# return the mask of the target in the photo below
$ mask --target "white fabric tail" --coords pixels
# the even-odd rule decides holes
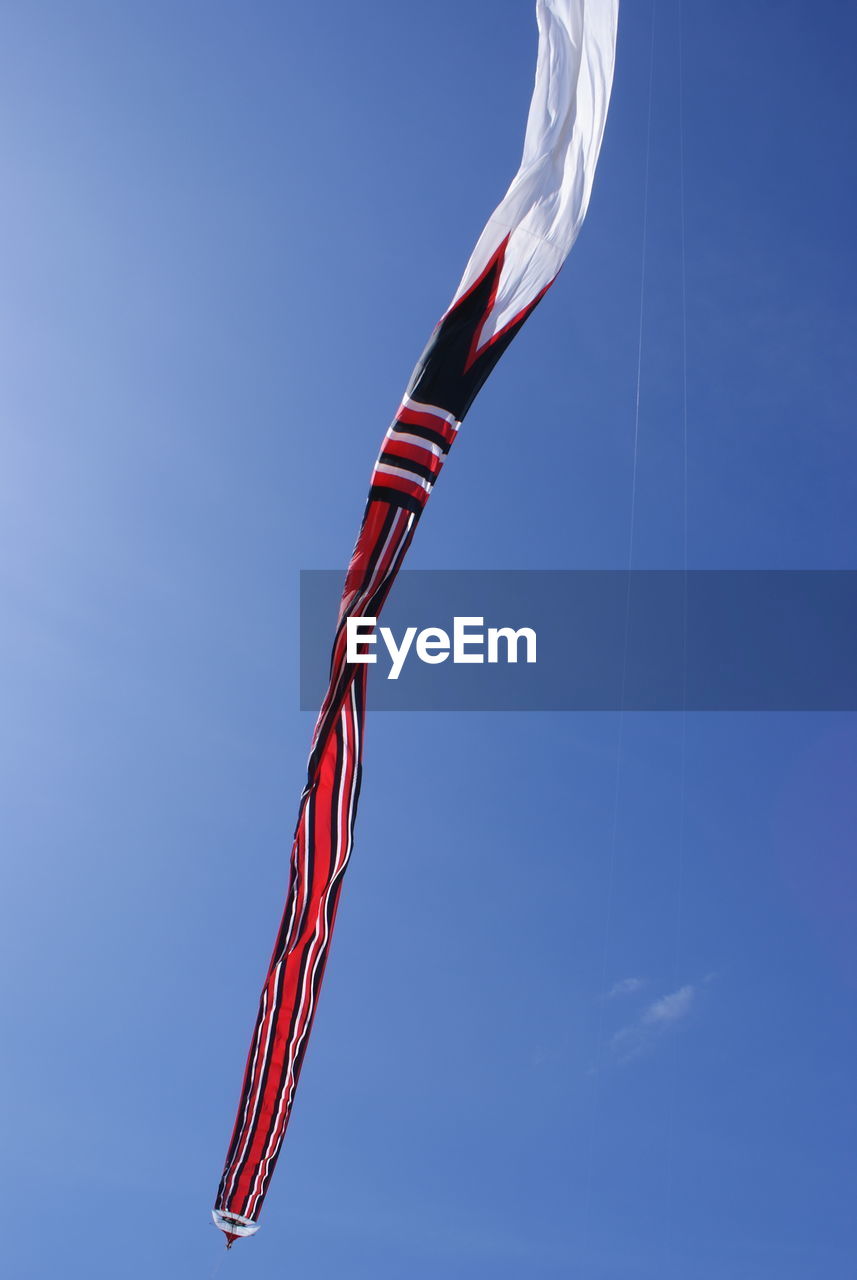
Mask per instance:
[[[517,317],[553,281],[576,240],[588,207],[605,126],[614,70],[619,0],[536,0],[539,41],[535,86],[530,108],[521,165],[504,198],[490,218],[474,250],[450,308],[476,283],[505,237],[510,237],[495,302],[480,335],[480,349]]]

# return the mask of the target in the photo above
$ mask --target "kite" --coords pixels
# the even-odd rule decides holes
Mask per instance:
[[[343,879],[350,855],[360,785],[367,665],[347,662],[346,622],[349,617],[378,617],[406,554],[422,512],[465,415],[494,366],[555,279],[578,234],[588,206],[609,103],[615,58],[618,0],[536,0],[539,40],[535,83],[520,170],[481,235],[450,306],[432,334],[386,436],[371,479],[368,501],[345,581],[333,646],[329,685],[314,732],[291,855],[286,904],[260,1000],[234,1126],[213,1213],[215,1223],[227,1236],[227,1246],[255,1231],[286,1130],[316,1008]]]

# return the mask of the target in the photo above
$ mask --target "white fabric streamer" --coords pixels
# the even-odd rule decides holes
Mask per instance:
[[[476,283],[505,237],[510,237],[495,302],[480,333],[480,349],[517,317],[553,281],[576,240],[587,211],[606,121],[614,70],[619,0],[536,0],[539,41],[535,86],[530,108],[521,165],[503,200],[489,219],[471,257],[450,308]]]

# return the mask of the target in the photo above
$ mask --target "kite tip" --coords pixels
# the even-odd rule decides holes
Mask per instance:
[[[230,1249],[236,1240],[254,1234],[258,1229],[258,1225],[250,1219],[238,1214],[230,1213],[215,1209],[212,1214],[215,1225],[226,1235],[227,1249]]]

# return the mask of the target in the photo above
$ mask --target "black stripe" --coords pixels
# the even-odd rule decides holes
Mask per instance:
[[[424,504],[414,497],[396,489],[374,485],[370,488],[369,497],[370,501],[380,501],[409,510],[419,516],[422,512]]]
[[[379,458],[379,463],[384,463],[395,466],[418,476],[433,484],[438,473],[423,464],[397,454],[384,451]]]
[[[286,902],[269,969],[282,957],[286,950],[291,929],[287,928],[296,905],[302,882],[300,866],[298,837],[303,818],[305,805],[310,803],[312,792],[308,791],[302,799],[290,860],[290,878]]]
[[[306,861],[307,869],[305,889],[303,895],[304,900],[300,916],[291,930],[291,936],[293,940],[299,938],[303,929],[310,903],[310,891],[313,881],[315,856],[311,841],[307,838],[306,845]],[[301,819],[302,825],[304,821],[309,831],[313,830],[316,794],[314,790],[308,797],[305,812]],[[284,952],[285,945],[289,940],[283,937],[279,959],[285,959]],[[299,868],[299,859],[296,864]]]
[[[448,454],[450,447],[450,442],[437,432],[424,426],[407,423],[396,420],[393,425],[393,433],[406,433],[423,438],[441,448],[444,454]]]
[[[392,511],[387,511],[382,526],[376,537],[375,544],[366,565],[358,593],[365,589],[366,584],[370,582],[374,574],[380,554],[385,545],[396,516]]]
[[[306,790],[314,789],[315,777],[326,737],[341,708],[341,701],[351,677],[347,667],[340,675],[328,708],[328,712],[324,724],[320,727],[315,748],[311,753],[308,763],[308,781]],[[361,596],[374,575],[381,552],[385,548],[389,534],[398,516],[392,505],[385,513],[381,528],[378,532],[359,585],[355,591],[355,600]],[[331,650],[329,681],[334,682],[333,660],[341,634],[346,627],[349,610],[336,629]],[[363,533],[372,497],[370,493],[357,541],[358,545]]]

